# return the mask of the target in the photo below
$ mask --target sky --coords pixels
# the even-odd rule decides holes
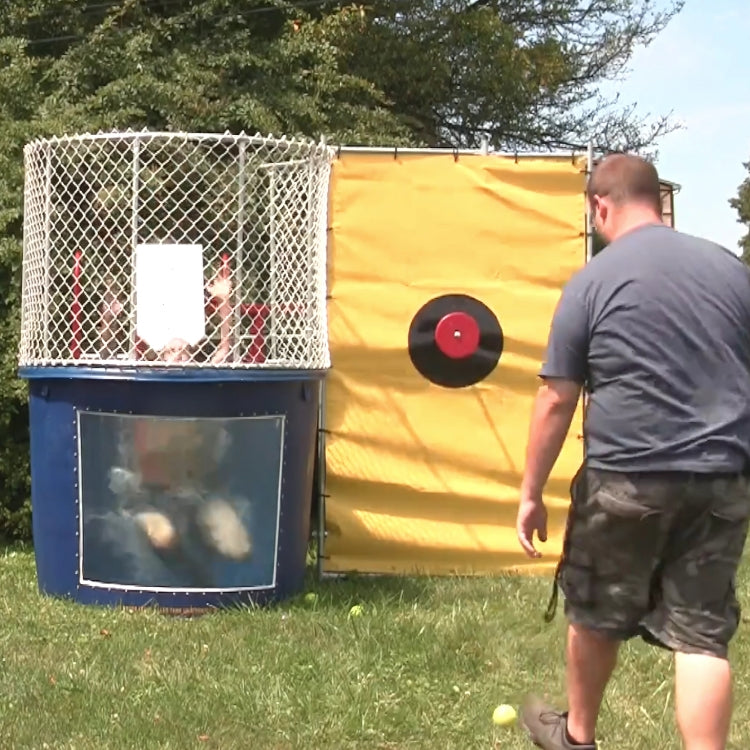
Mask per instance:
[[[737,242],[748,230],[737,222],[737,214],[728,204],[728,199],[736,197],[739,184],[749,175],[742,163],[750,161],[750,0],[687,0],[683,9],[648,47],[638,49],[631,59],[625,81],[615,84],[623,104],[636,103],[640,115],[658,115],[672,113],[675,120],[683,124],[683,128],[665,137],[657,144],[659,176],[682,186],[675,198],[675,221],[677,229],[713,240],[738,253]]]

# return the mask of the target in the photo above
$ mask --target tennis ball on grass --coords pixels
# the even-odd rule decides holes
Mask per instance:
[[[357,604],[357,605],[352,606],[349,612],[349,617],[361,617],[364,612],[362,605]]]
[[[517,717],[515,709],[511,706],[506,704],[503,704],[496,707],[493,713],[493,723],[498,726],[508,726],[514,723]]]

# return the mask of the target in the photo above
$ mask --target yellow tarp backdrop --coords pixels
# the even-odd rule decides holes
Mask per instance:
[[[540,572],[554,565],[560,552],[570,480],[582,458],[579,412],[549,484],[550,536],[541,561],[532,564],[518,549],[514,526],[530,414],[551,317],[563,285],[585,261],[585,159],[502,156],[343,152],[334,166],[331,190],[330,284],[329,322],[333,365],[327,388],[327,570],[392,573],[483,574],[524,566]],[[480,383],[464,389],[447,389],[432,384],[417,372],[408,356],[407,335],[413,316],[430,298],[458,292],[478,298],[496,314],[505,335],[504,351],[494,372]]]

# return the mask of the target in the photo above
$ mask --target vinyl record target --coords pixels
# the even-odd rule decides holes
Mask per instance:
[[[410,326],[408,336],[408,349],[411,360],[418,372],[431,382],[446,388],[464,388],[480,382],[494,370],[502,354],[504,339],[502,328],[496,316],[486,305],[471,296],[460,294],[450,294],[434,298],[426,303],[415,315]]]

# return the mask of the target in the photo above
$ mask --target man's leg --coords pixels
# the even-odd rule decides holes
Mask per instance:
[[[645,619],[644,624],[651,634],[675,652],[675,684],[677,721],[686,750],[724,750],[727,744],[732,710],[732,682],[730,665],[727,658],[728,646],[736,631],[740,618],[740,609],[735,594],[735,577],[746,540],[750,502],[747,478],[707,478],[693,481],[681,514],[677,518],[661,579],[661,601]]]
[[[675,654],[675,684],[677,723],[683,737],[685,750],[725,750],[729,732],[732,709],[732,682],[729,662],[725,659],[707,655],[682,653]]]
[[[667,504],[661,481],[587,469],[572,487],[572,506],[559,578],[560,588],[565,597],[565,611],[569,624],[567,659],[568,712],[557,711],[539,701],[529,701],[522,709],[521,720],[536,744],[545,750],[567,750],[579,746],[593,749],[597,719],[605,688],[615,666],[620,642],[636,634],[641,620],[649,610],[653,575],[658,566],[666,541],[674,505]]]
[[[567,730],[571,741],[582,744],[593,744],[597,720],[605,689],[616,664],[619,645],[618,641],[572,623],[568,630],[567,659],[567,682],[568,704]]]

